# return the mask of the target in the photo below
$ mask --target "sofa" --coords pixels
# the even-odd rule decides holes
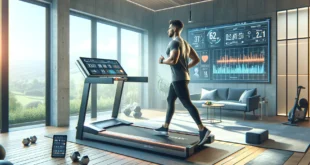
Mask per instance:
[[[235,111],[239,111],[243,112],[243,117],[245,120],[246,114],[246,112],[250,112],[253,111],[254,116],[255,114],[255,110],[259,108],[260,95],[257,95],[257,89],[255,88],[250,89],[230,88],[201,88],[201,93],[195,94],[191,94],[190,97],[192,102],[197,108],[201,110],[205,110],[206,109],[201,106],[207,101],[211,101],[213,103],[217,103],[224,104],[223,110]]]

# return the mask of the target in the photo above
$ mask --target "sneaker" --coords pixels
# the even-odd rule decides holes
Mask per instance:
[[[205,130],[199,131],[200,141],[198,145],[202,145],[203,144],[207,141],[209,136],[211,132],[211,131],[206,128],[203,129]]]
[[[160,128],[156,129],[153,130],[155,131],[157,135],[168,135],[168,128],[164,128],[162,125]]]

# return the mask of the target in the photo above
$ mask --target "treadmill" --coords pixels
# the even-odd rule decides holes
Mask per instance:
[[[144,83],[148,82],[148,77],[129,77],[117,60],[102,59],[94,58],[88,58],[80,57],[77,61],[78,66],[85,77],[84,87],[79,115],[76,135],[76,139],[84,140],[85,139],[116,144],[150,151],[185,158],[193,154],[198,147],[199,139],[198,134],[193,133],[170,130],[168,136],[160,136],[156,135],[152,128],[135,125],[131,122],[119,119],[118,117],[123,88],[125,82],[131,82]],[[86,124],[84,123],[85,119],[88,100],[90,87],[91,84],[113,84],[117,81],[117,86],[113,108],[111,118],[102,121],[98,121]],[[211,135],[206,143],[212,143],[215,137]]]

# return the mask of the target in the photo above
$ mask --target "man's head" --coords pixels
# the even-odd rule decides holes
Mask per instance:
[[[169,23],[168,35],[170,38],[174,36],[176,34],[180,34],[184,26],[184,24],[179,20],[170,20]]]

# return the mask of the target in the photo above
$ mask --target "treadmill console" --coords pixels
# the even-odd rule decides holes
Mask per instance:
[[[77,64],[83,73],[88,77],[88,76],[99,77],[127,77],[127,74],[117,60],[106,59],[92,58],[81,57],[77,60]]]

